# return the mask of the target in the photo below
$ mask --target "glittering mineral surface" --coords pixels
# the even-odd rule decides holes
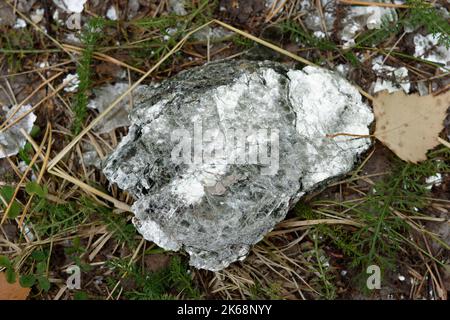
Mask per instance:
[[[338,75],[320,68],[306,67],[302,70],[293,70],[274,62],[234,61],[230,60],[211,63],[186,71],[157,85],[140,87],[134,94],[134,106],[131,112],[129,133],[104,163],[103,170],[108,179],[133,195],[136,200],[132,207],[135,226],[145,238],[168,250],[186,250],[190,255],[190,264],[196,267],[211,270],[221,270],[233,262],[245,258],[253,244],[257,243],[285,217],[289,209],[306,193],[351,170],[361,154],[370,147],[370,139],[343,135],[332,138],[328,135],[337,133],[368,134],[373,115],[368,106],[362,102],[358,90]]]

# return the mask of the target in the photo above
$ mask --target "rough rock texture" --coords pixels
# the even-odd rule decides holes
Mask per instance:
[[[15,105],[10,108],[6,107],[7,106],[0,107],[0,118],[2,122],[9,118],[8,124],[16,123],[9,128],[0,130],[0,158],[10,157],[18,153],[21,148],[23,148],[26,143],[26,139],[21,132],[21,128],[27,133],[31,132],[36,116],[33,112],[30,112],[33,106],[29,105],[21,106],[19,109],[17,105]]]
[[[286,216],[289,208],[303,195],[328,179],[344,174],[351,170],[358,156],[370,146],[370,139],[342,136],[332,139],[325,135],[341,132],[365,135],[369,133],[368,126],[373,120],[372,112],[361,100],[359,92],[344,79],[326,70],[310,67],[299,70],[291,70],[276,62],[220,61],[189,70],[156,86],[143,87],[135,92],[134,107],[130,115],[131,126],[128,134],[106,161],[103,170],[108,179],[133,195],[136,200],[132,208],[135,214],[134,223],[144,237],[169,250],[185,249],[190,255],[190,264],[198,268],[220,270],[235,261],[244,259],[250,248]],[[180,142],[189,142],[189,148],[180,148]],[[203,158],[198,146],[203,146]],[[183,155],[182,151],[189,152],[189,157]],[[199,125],[203,130],[203,136],[199,131]],[[240,158],[244,153],[248,158]]]
[[[128,96],[121,100],[118,105],[99,122],[94,128],[95,131],[99,133],[107,133],[117,128],[129,126],[130,124],[128,117],[129,109],[131,109],[132,93]],[[99,88],[93,90],[96,97],[89,102],[88,108],[95,109],[100,113],[110,106],[112,102],[129,89],[129,84],[124,82],[118,82],[113,85],[111,84],[107,84]]]

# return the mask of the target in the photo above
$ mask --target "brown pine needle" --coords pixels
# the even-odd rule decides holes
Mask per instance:
[[[9,203],[4,213],[1,222],[0,220],[0,225],[3,225],[8,216],[9,212],[11,209],[17,195],[21,186],[24,182],[26,178],[27,175],[30,171],[40,154],[43,148],[49,134],[49,126],[47,126],[45,133],[40,146],[39,147],[39,152],[36,152],[22,176],[22,177],[17,185]]]

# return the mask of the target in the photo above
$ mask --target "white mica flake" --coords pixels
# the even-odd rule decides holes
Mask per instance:
[[[341,40],[344,41],[344,48],[348,48],[355,44],[355,40],[354,39],[358,32],[362,31],[365,27],[370,30],[382,28],[383,21],[395,21],[397,18],[395,11],[395,9],[386,7],[374,6],[352,6],[349,10],[348,15],[342,20],[343,29],[341,33]],[[384,1],[376,1],[380,3]]]
[[[324,32],[320,31],[316,31],[313,33],[314,37],[321,39],[326,37],[326,34]]]
[[[152,241],[159,244],[160,246],[169,250],[178,251],[182,246],[174,239],[169,236],[162,230],[158,224],[153,221],[149,220],[138,220],[134,218],[133,221],[136,227],[145,239]]]
[[[106,15],[108,19],[112,20],[114,21],[118,19],[118,17],[116,9],[114,6],[111,6],[107,11]]]
[[[184,178],[183,179],[175,180],[172,187],[172,193],[182,198],[188,204],[192,204],[197,203],[202,200],[205,193],[204,191],[204,187],[198,179],[192,176],[191,175],[188,179]]]
[[[169,8],[169,10],[173,12],[175,14],[180,16],[184,16],[188,13],[186,9],[186,1],[184,0],[168,0]]]
[[[425,183],[426,181],[427,187],[425,187],[429,190],[431,190],[433,186],[440,186],[440,185],[442,182],[442,175],[439,173],[437,173],[434,175],[426,178]]]
[[[36,118],[35,114],[31,112],[32,106],[28,104],[23,106],[18,109],[16,105],[10,108],[4,107],[0,110],[0,115],[2,119],[10,119],[7,123],[12,123],[21,117],[26,113],[28,113],[23,119],[9,128],[5,130],[0,131],[0,158],[12,156],[18,153],[20,149],[24,147],[26,140],[20,130],[23,129],[25,132],[30,133],[32,129],[34,122]]]
[[[52,0],[55,5],[69,13],[81,13],[84,9],[84,4],[88,1],[86,0]]]
[[[377,78],[373,91],[374,93],[386,90],[390,93],[402,90],[408,94],[410,90],[411,85],[409,79],[408,69],[404,67],[397,68],[383,64],[383,56],[379,56],[372,60],[373,66],[372,68],[379,77]]]
[[[26,27],[27,25],[25,21],[26,20],[24,20],[20,18],[18,18],[15,23],[13,27],[15,29],[21,29]]]
[[[131,108],[132,95],[130,95],[121,100],[94,128],[95,131],[99,133],[106,133],[120,127],[129,126],[128,113]],[[88,108],[97,110],[100,114],[102,112],[112,104],[114,100],[129,89],[129,83],[119,82],[114,84],[108,84],[94,89],[95,98],[88,103]]]
[[[61,19],[60,18],[60,13],[59,9],[55,9],[55,10],[52,15],[52,19],[59,25],[63,24],[65,22]]]
[[[134,106],[130,113],[130,126],[128,135],[122,139],[115,151],[104,160],[103,171],[110,182],[127,191],[136,199],[132,207],[135,217],[132,221],[143,237],[168,250],[184,250],[190,254],[190,264],[198,268],[216,271],[227,267],[230,263],[244,259],[253,244],[257,243],[285,217],[291,207],[306,193],[351,170],[361,154],[370,147],[371,141],[366,137],[373,115],[356,88],[335,73],[313,66],[296,71],[276,62],[258,62],[246,60],[226,60],[213,62],[184,72],[157,85],[145,86],[134,94]],[[364,136],[363,137],[329,136],[341,132]],[[324,260],[325,267],[330,265]]]
[[[438,45],[438,35],[433,36],[431,33],[425,36],[418,34],[414,36],[414,40],[415,50],[414,56],[433,62],[438,63],[443,65],[443,68],[440,68],[444,71],[450,67],[450,50],[443,45]]]
[[[28,164],[24,161],[20,161],[17,166],[20,172],[24,174],[28,167]],[[36,174],[35,176],[34,172],[31,172],[31,181],[36,181],[37,179]]]
[[[81,44],[80,38],[75,34],[73,33],[69,33],[65,35],[65,40],[67,43],[76,44]]]
[[[41,8],[37,9],[32,13],[31,13],[30,17],[33,22],[37,24],[37,23],[41,22],[44,16],[45,10]]]
[[[76,92],[78,88],[80,81],[77,74],[76,73],[74,74],[68,74],[63,80],[63,85],[65,85],[64,91],[69,92]]]
[[[306,147],[312,158],[317,158],[309,174],[304,177],[303,183],[307,189],[320,181],[341,174],[349,170],[352,164],[348,162],[342,161],[346,153],[358,150],[365,150],[370,144],[370,140],[365,138],[351,138],[343,136],[328,139],[327,135],[342,132],[365,136],[369,134],[368,126],[373,120],[373,114],[362,101],[358,90],[344,79],[336,77],[331,73],[323,69],[311,67],[305,67],[302,71],[292,70],[287,73],[291,81],[290,98],[297,113],[297,119],[296,126],[298,133],[309,141]],[[333,119],[342,117],[342,113],[347,113],[345,117],[346,121],[337,128]],[[314,141],[307,137],[315,137]],[[322,158],[320,154],[328,154]],[[351,109],[346,107],[352,105]]]

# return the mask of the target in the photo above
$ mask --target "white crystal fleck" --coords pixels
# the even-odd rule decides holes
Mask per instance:
[[[64,90],[64,91],[69,92],[76,92],[78,88],[78,86],[80,82],[78,75],[76,73],[74,74],[68,74],[63,80],[63,85],[65,85]]]
[[[18,153],[20,149],[24,147],[26,140],[20,130],[23,129],[25,132],[30,133],[36,118],[35,114],[31,112],[32,106],[28,104],[23,106],[18,109],[18,106],[14,106],[10,108],[4,107],[0,110],[0,114],[2,119],[10,119],[7,123],[13,123],[27,113],[28,114],[17,123],[3,131],[3,128],[0,132],[0,158],[12,156]]]
[[[26,21],[20,18],[17,18],[17,19],[13,27],[15,29],[21,29],[26,27],[27,25]]]
[[[438,34],[435,35],[429,34],[425,36],[418,34],[413,37],[414,39],[415,51],[414,56],[433,62],[441,64],[448,69],[450,66],[450,50],[443,45],[438,45]],[[445,68],[441,69],[445,72]]]
[[[363,103],[359,91],[344,79],[329,71],[314,67],[307,67],[302,70],[290,70],[280,63],[224,60],[186,71],[157,85],[144,86],[135,94],[134,105],[130,115],[131,124],[128,135],[121,141],[115,151],[106,159],[103,171],[109,180],[130,193],[136,200],[132,207],[136,227],[145,238],[168,250],[185,249],[190,255],[190,264],[196,267],[211,270],[223,269],[233,262],[244,259],[252,245],[261,240],[287,213],[290,207],[302,196],[327,181],[351,170],[358,156],[370,147],[368,126],[373,120],[373,114],[367,105]],[[274,163],[262,162],[264,153],[256,152],[269,142],[271,160],[276,160],[276,169],[264,175],[263,170]],[[332,138],[327,136],[341,132],[364,135],[360,138],[342,136]],[[178,159],[180,140],[186,143],[187,156]],[[272,134],[261,143],[258,130],[267,130]],[[231,161],[243,155],[246,160],[242,163]],[[245,131],[245,135],[233,135],[237,130]],[[236,145],[235,138],[244,138]],[[198,125],[204,130],[198,134]],[[207,150],[215,150],[209,156]],[[260,162],[249,162],[255,158]],[[174,139],[174,133],[181,133]]]
[[[53,1],[55,5],[69,13],[81,13],[84,9],[84,4],[88,1],[86,0],[53,0]]]
[[[439,186],[442,182],[442,175],[441,173],[437,173],[434,175],[426,178],[425,183],[426,181],[427,186],[426,188],[430,190],[434,186]]]
[[[108,9],[106,14],[107,18],[114,21],[118,19],[117,12],[115,6],[110,6]]]

